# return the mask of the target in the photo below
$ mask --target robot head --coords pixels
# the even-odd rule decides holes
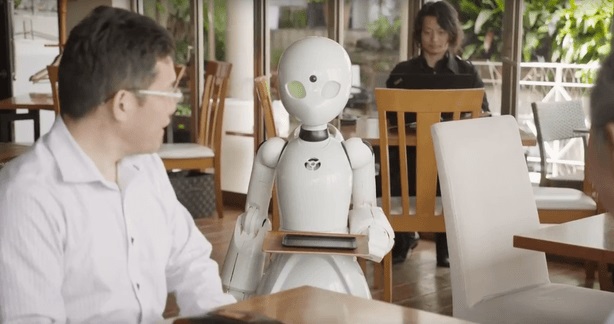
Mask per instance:
[[[281,99],[284,106],[288,113],[300,120],[303,125],[310,126],[316,126],[325,125],[342,112],[350,96],[351,84],[351,64],[348,54],[340,44],[328,38],[311,36],[295,42],[286,49],[281,57],[278,70]]]

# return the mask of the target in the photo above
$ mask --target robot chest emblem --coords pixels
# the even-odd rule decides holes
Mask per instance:
[[[318,170],[321,166],[321,163],[319,159],[315,158],[311,158],[305,162],[304,165],[307,170],[314,171]]]

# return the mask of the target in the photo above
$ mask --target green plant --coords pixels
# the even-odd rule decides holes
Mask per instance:
[[[555,26],[551,20],[554,13],[561,8],[562,3],[558,0],[542,0],[540,1],[533,1],[525,4],[525,12],[523,18],[523,46],[522,51],[523,61],[531,61],[542,60],[550,56],[552,39],[556,30]]]
[[[522,53],[524,62],[545,59],[553,62],[586,63],[601,61],[610,50],[611,35],[608,30],[614,10],[614,0],[587,0],[583,1],[567,0],[536,0],[534,1],[524,1],[525,9],[523,15],[523,34]],[[462,56],[466,59],[484,58],[498,60],[502,49],[502,23],[504,12],[504,0],[458,0],[457,4],[466,36]]]
[[[225,60],[225,41],[226,25],[227,9],[225,0],[214,0],[213,22],[213,26],[209,26],[209,20],[205,18],[204,21],[204,34],[207,35],[210,28],[213,28],[215,37],[215,60],[219,60],[221,61]],[[204,17],[208,17],[209,13],[208,8],[204,8]]]
[[[587,63],[600,62],[610,51],[610,41],[612,37],[609,31],[610,26],[614,12],[614,2],[611,0],[580,1],[570,0],[568,5],[557,12],[553,18],[557,21],[557,33],[554,39],[552,57],[552,61],[559,61],[569,63]]]
[[[146,15],[153,17],[170,31],[175,40],[175,61],[180,64],[186,64],[189,59],[193,36],[192,35],[190,25],[190,4],[189,0],[155,0],[152,2],[146,3],[145,10]]]
[[[14,9],[18,8],[20,5],[22,1],[23,0],[14,0]]]
[[[175,114],[175,115],[182,116],[191,116],[191,108],[189,104],[185,103],[181,103],[177,104],[177,110]]]
[[[367,26],[367,30],[371,35],[374,38],[383,44],[393,44],[399,40],[401,22],[400,18],[397,18],[391,23],[389,19],[384,16],[380,16],[379,18],[371,22]]]
[[[270,53],[271,67],[272,70],[276,70],[280,60],[282,53],[283,55],[284,49],[280,48],[272,48]]]
[[[303,29],[308,26],[307,8],[301,8],[287,7],[282,9],[279,20],[279,28],[290,28]]]
[[[504,8],[504,0],[461,0],[458,5],[461,13],[461,20],[465,21],[462,27],[466,35],[466,45],[464,46],[462,56],[466,59],[478,57],[480,58],[499,59],[502,43],[500,40],[500,32],[502,29],[502,20]]]

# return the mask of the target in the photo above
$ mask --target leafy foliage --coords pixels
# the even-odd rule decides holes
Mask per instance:
[[[286,7],[281,11],[279,21],[279,28],[291,28],[302,29],[308,26],[307,8],[298,8]]]
[[[226,48],[225,43],[226,23],[227,11],[226,0],[214,0],[213,22],[213,26],[209,26],[209,22],[208,19],[204,18],[204,32],[206,36],[208,32],[213,27],[215,38],[215,60],[219,60],[221,61],[225,60],[225,52]],[[204,14],[206,18],[209,14],[208,9],[206,7]]]
[[[398,43],[400,35],[401,20],[397,17],[392,23],[388,18],[384,16],[380,16],[378,19],[371,22],[367,25],[367,29],[371,36],[383,44],[390,44],[391,46],[396,42]]]
[[[611,23],[614,12],[614,5],[613,0],[587,0],[583,1],[567,0],[534,0],[530,1],[524,0],[525,9],[523,15],[523,42],[522,55],[524,61],[533,61],[548,60],[553,62],[582,63],[587,63],[599,61],[609,53],[611,36],[608,29]],[[477,58],[499,60],[503,42],[502,41],[504,6],[504,0],[457,0],[456,4],[461,16],[461,20],[465,22],[463,26],[466,36],[466,40],[462,56],[467,59],[473,59]]]
[[[589,1],[576,2],[575,0],[570,0],[568,6],[557,12],[553,18],[557,21],[557,27],[558,31],[554,39],[552,55],[552,60],[570,63],[588,63],[601,61],[610,51],[610,41],[612,36],[609,31],[612,16],[614,12],[613,0]]]

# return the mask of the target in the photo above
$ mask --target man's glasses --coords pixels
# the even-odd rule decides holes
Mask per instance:
[[[184,96],[180,89],[176,89],[172,91],[145,90],[137,90],[134,92],[140,95],[149,95],[160,96],[164,97],[171,98],[177,103],[179,103],[183,101]]]

